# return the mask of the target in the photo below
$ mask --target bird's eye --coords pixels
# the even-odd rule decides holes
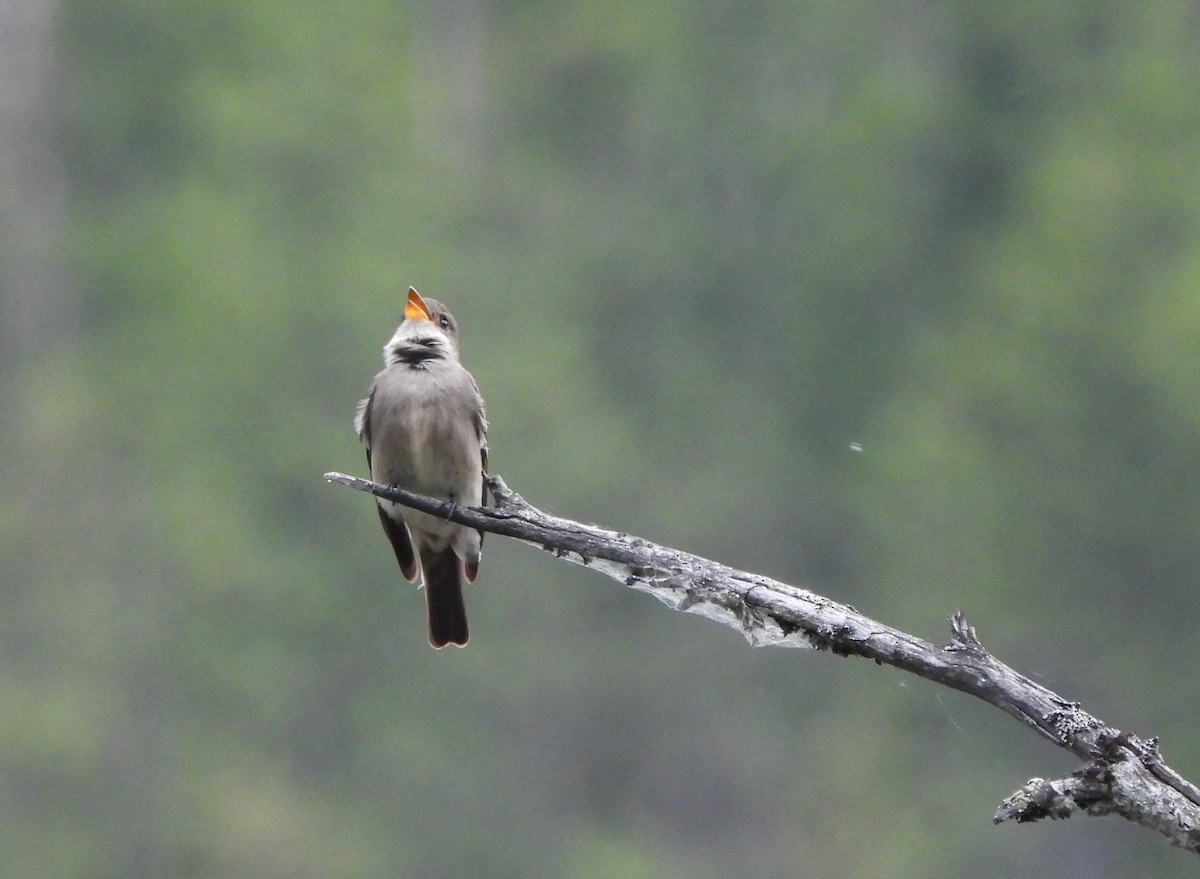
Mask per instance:
[[[449,318],[446,314],[442,314],[438,316],[438,324],[442,329],[446,330],[450,329],[451,323]]]

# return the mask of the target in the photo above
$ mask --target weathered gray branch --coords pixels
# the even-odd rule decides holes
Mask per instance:
[[[457,522],[538,546],[560,557],[593,568],[633,588],[650,593],[674,609],[703,615],[740,629],[752,644],[823,648],[837,655],[869,658],[972,695],[994,705],[1085,762],[1071,777],[1052,781],[1034,778],[1002,803],[993,820],[1023,822],[1066,817],[1079,809],[1091,815],[1115,814],[1160,832],[1173,844],[1200,855],[1200,791],[1161,761],[1156,739],[1142,739],[1105,724],[1072,702],[1022,675],[988,653],[961,612],[950,615],[951,640],[942,646],[933,644],[866,617],[853,608],[800,588],[739,570],[633,536],[545,514],[511,491],[499,477],[489,477],[488,485],[496,501],[496,507],[464,507],[339,473],[327,473],[324,478]]]

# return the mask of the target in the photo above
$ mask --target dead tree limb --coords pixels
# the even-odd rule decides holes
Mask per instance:
[[[704,616],[737,628],[755,646],[775,645],[824,649],[840,656],[859,656],[887,664],[976,697],[1000,709],[1085,762],[1069,777],[1053,780],[1033,778],[1001,804],[992,820],[1025,822],[1066,817],[1078,811],[1093,815],[1115,814],[1159,832],[1175,845],[1200,855],[1200,790],[1162,762],[1156,738],[1143,739],[1108,725],[1068,700],[1026,677],[992,656],[983,646],[961,612],[950,615],[951,640],[938,646],[866,617],[850,607],[801,588],[736,569],[644,539],[543,513],[509,489],[498,476],[487,479],[496,507],[463,507],[336,472],[324,474],[326,479],[485,531],[512,537],[598,571],[630,587],[651,594],[674,609]]]

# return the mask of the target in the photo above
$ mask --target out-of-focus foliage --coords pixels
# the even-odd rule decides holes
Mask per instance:
[[[1,873],[21,877],[334,876],[708,877],[809,875],[950,877],[1184,875],[1195,866],[1147,832],[1110,821],[992,829],[994,804],[1031,775],[1067,771],[1071,762],[995,711],[887,670],[813,654],[753,651],[730,632],[673,614],[592,574],[493,538],[469,601],[474,641],[467,650],[435,653],[424,644],[421,597],[400,578],[366,497],[321,483],[324,470],[365,470],[349,421],[410,284],[449,303],[462,323],[464,356],[490,404],[493,467],[536,504],[813,587],[935,640],[947,612],[964,609],[991,648],[1113,723],[1162,738],[1168,761],[1198,778],[1200,559],[1200,371],[1200,19],[1186,2],[1029,4],[391,2],[354,4],[61,0],[38,102],[49,164],[0,190],[9,226],[28,194],[62,173],[70,209],[40,243],[69,287],[30,300],[0,263],[0,308],[70,300],[77,320],[0,357],[0,551]],[[9,267],[29,258],[27,236],[0,249]]]

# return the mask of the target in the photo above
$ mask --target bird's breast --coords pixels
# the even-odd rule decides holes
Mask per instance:
[[[370,441],[373,479],[423,494],[471,503],[481,490],[482,476],[479,440],[472,411],[473,395],[467,395],[453,373],[440,374],[431,369],[419,370],[398,366],[381,377],[372,401]]]

